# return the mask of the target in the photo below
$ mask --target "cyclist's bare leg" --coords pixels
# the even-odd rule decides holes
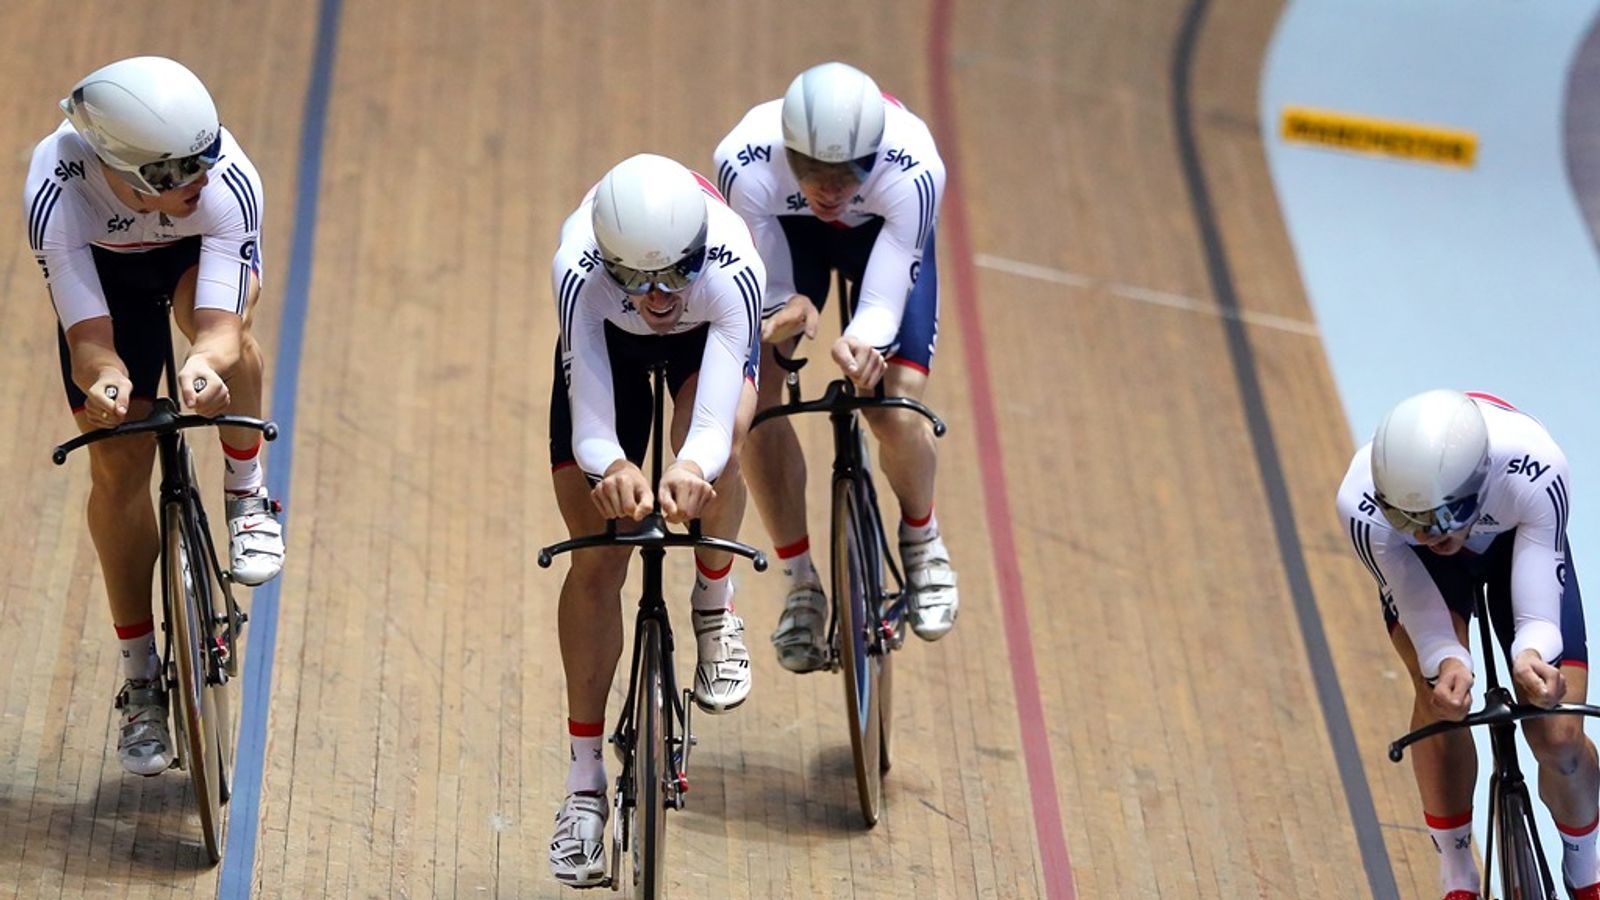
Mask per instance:
[[[804,455],[791,423],[786,417],[767,421],[749,432],[744,442],[740,463],[752,497],[773,544],[779,548],[790,545],[807,535],[806,488],[806,469]],[[772,346],[763,346],[755,411],[761,411],[781,403],[785,373],[772,359]],[[793,352],[797,339],[787,343],[783,350],[786,356]]]
[[[1423,808],[1430,815],[1448,818],[1470,810],[1477,778],[1478,758],[1471,734],[1465,730],[1458,730],[1426,739],[1414,745],[1409,752]],[[1410,727],[1414,729],[1436,721],[1438,717],[1431,704],[1432,689],[1421,675],[1414,647],[1403,627],[1396,627],[1391,633],[1391,640],[1410,673],[1415,695]],[[1458,616],[1452,616],[1458,639],[1466,646],[1468,624]]]
[[[757,392],[749,382],[745,381],[741,392],[729,461],[715,483],[716,496],[701,513],[702,530],[707,535],[729,539],[737,539],[746,507],[746,491],[741,462],[741,445],[748,439],[749,427],[757,406]],[[671,442],[674,452],[679,450],[687,436],[692,419],[698,375],[690,377],[680,388],[674,399]],[[696,549],[696,558],[706,567],[719,571],[729,563],[732,555],[724,551]]]
[[[1596,821],[1597,813],[1597,794],[1600,790],[1600,767],[1594,743],[1584,735],[1583,725],[1586,720],[1578,716],[1553,716],[1525,721],[1524,726],[1525,737],[1539,764],[1539,793],[1557,823],[1572,829],[1585,827]],[[1584,703],[1587,695],[1587,668],[1564,664],[1562,671],[1567,687],[1563,702]]]
[[[151,436],[132,436],[89,445],[91,486],[87,507],[88,525],[101,565],[114,624],[125,628],[152,620],[152,574],[159,555],[159,530],[151,497],[150,482],[156,454],[156,442]],[[146,417],[152,407],[148,400],[134,399],[129,402],[128,421]],[[74,415],[81,432],[94,430],[83,411]]]
[[[260,296],[260,283],[254,273],[250,273],[245,314],[242,319],[226,311],[206,309],[196,311],[194,306],[198,269],[195,265],[180,278],[173,295],[174,317],[181,331],[194,345],[198,329],[207,333],[204,349],[218,372],[227,383],[231,400],[227,413],[260,418],[263,407],[264,356],[251,328],[253,313]],[[260,433],[251,429],[219,428],[220,439],[228,446],[240,450],[249,450],[260,442]]]
[[[878,409],[862,411],[879,443],[881,467],[891,489],[899,501],[902,513],[913,518],[925,518],[933,508],[937,452],[931,424],[920,415],[909,410]],[[926,373],[912,366],[890,363],[884,377],[886,395],[920,400],[925,393],[928,377]]]
[[[567,683],[569,716],[577,722],[604,722],[607,697],[624,642],[619,597],[626,575],[630,547],[607,547],[575,551],[569,555],[570,567],[562,585],[558,608],[558,636]],[[552,472],[558,505],[572,537],[603,532],[606,522],[591,500],[589,483],[578,465],[566,465]]]

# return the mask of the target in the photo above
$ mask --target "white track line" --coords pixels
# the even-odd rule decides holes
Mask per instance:
[[[1102,287],[1109,293],[1126,299],[1218,317],[1234,319],[1249,324],[1318,338],[1321,334],[1315,324],[1275,315],[1245,311],[1235,312],[1225,310],[1215,304],[1188,297],[1090,277],[1080,274],[984,254],[975,254],[974,261],[979,267],[1063,285],[1087,289]]]

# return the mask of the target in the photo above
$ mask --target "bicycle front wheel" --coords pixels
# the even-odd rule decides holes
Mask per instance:
[[[174,712],[182,739],[180,749],[192,783],[206,853],[212,864],[220,861],[223,838],[222,803],[224,788],[221,779],[220,711],[216,707],[207,663],[212,631],[203,581],[207,571],[196,553],[200,545],[180,504],[167,504],[164,527],[166,534],[163,586],[167,623],[172,639],[173,689],[177,702]]]
[[[867,519],[853,481],[841,479],[834,483],[832,534],[832,588],[838,616],[837,637],[844,680],[853,758],[863,821],[870,829],[880,817],[882,794],[882,721],[880,709],[880,683],[885,657],[873,652],[880,590],[869,563],[871,552],[863,533]]]
[[[1511,791],[1501,797],[1501,833],[1502,865],[1501,878],[1504,897],[1520,900],[1557,900],[1558,896],[1536,846],[1534,832],[1535,826],[1527,794]]]
[[[662,636],[659,623],[647,619],[636,639],[641,642],[639,695],[635,699],[636,727],[634,753],[637,823],[635,838],[634,880],[642,898],[665,897],[664,883],[666,844],[665,822],[667,807],[666,779],[671,777],[671,762],[664,725],[668,699],[664,688],[661,661],[663,657]]]

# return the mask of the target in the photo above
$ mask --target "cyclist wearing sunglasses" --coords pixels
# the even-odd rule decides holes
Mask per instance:
[[[1569,472],[1566,457],[1540,422],[1492,395],[1435,389],[1403,400],[1382,420],[1372,442],[1358,450],[1339,490],[1337,506],[1357,555],[1375,579],[1391,641],[1412,676],[1415,699],[1410,728],[1443,719],[1460,720],[1469,710],[1474,665],[1466,639],[1477,587],[1485,585],[1492,622],[1509,661],[1519,700],[1545,707],[1586,698],[1588,658],[1579,587],[1566,538]],[[1583,735],[1582,718],[1559,716],[1525,721],[1525,734],[1540,765],[1539,792],[1562,833],[1565,875],[1580,900],[1600,900],[1600,866],[1596,857],[1597,794],[1600,785],[1595,746]],[[1441,882],[1447,900],[1476,899],[1479,883],[1470,840],[1477,759],[1470,733],[1461,730],[1422,741],[1411,754],[1426,821],[1440,854]]]
[[[178,375],[184,405],[203,416],[231,413],[260,417],[264,363],[249,318],[259,292],[261,184],[249,159],[220,125],[212,98],[195,75],[177,62],[153,56],[117,61],[86,76],[59,105],[68,118],[35,148],[22,200],[28,238],[57,312],[62,384],[80,430],[104,428],[148,415],[161,377],[169,332],[161,299],[170,297],[175,318],[192,345]],[[88,522],[102,569],[123,659],[118,754],[125,769],[136,774],[154,775],[172,764],[152,621],[152,576],[159,540],[149,484],[156,448],[153,440],[126,439],[92,444]],[[274,504],[265,492],[258,434],[245,429],[219,429],[223,446],[232,575],[242,584],[257,585],[279,574],[284,544]]]
[[[663,470],[659,486],[661,511],[674,524],[699,517],[705,534],[736,539],[746,496],[737,451],[754,413],[765,270],[745,226],[705,179],[668,158],[642,153],[614,166],[564,223],[551,277],[560,328],[551,397],[550,447],[558,506],[572,536],[599,533],[607,519],[639,520],[652,510],[651,482],[641,469],[654,415],[650,368],[664,360],[673,409],[669,433],[676,459]],[[577,550],[562,586],[558,614],[559,639],[567,680],[571,766],[549,853],[552,874],[566,885],[593,886],[604,876],[605,774],[602,748],[607,699],[623,642],[621,599],[629,548]],[[731,555],[702,549],[695,552],[697,575],[691,593],[698,656],[692,696],[700,709],[719,714],[739,706],[751,692],[750,668],[741,619],[732,612]]]
[[[848,326],[831,348],[831,357],[859,388],[871,391],[882,379],[887,395],[921,399],[926,389],[937,337],[938,289],[934,236],[946,170],[926,124],[880,90],[871,77],[844,63],[832,62],[810,68],[794,79],[783,98],[755,106],[718,146],[714,158],[721,190],[749,225],[769,270],[768,305],[778,310],[763,323],[763,370],[758,409],[780,403],[783,374],[773,359],[774,350],[792,356],[800,337],[813,338],[835,269],[853,281],[857,298]],[[805,461],[791,424],[782,418],[765,423],[750,436],[745,458],[751,489],[788,581],[785,608],[772,639],[781,665],[794,672],[812,671],[826,663],[827,602],[810,556],[805,497]],[[881,464],[900,506],[899,544],[911,591],[911,624],[919,638],[936,641],[952,628],[959,607],[955,576],[933,512],[937,452],[929,423],[908,411],[872,410],[866,416],[880,444]]]

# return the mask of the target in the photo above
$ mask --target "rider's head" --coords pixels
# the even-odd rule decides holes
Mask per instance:
[[[827,220],[836,219],[873,166],[884,133],[885,101],[876,83],[862,71],[841,62],[829,62],[809,68],[794,79],[783,98],[781,119],[787,161],[817,217]]]
[[[678,295],[698,277],[705,261],[708,219],[705,191],[694,174],[675,161],[653,154],[638,154],[618,164],[605,175],[596,189],[592,209],[592,225],[606,272],[626,293],[641,298],[637,305],[646,322],[657,331],[669,331],[682,314],[683,305]]]
[[[221,132],[216,108],[206,88],[192,72],[175,61],[161,57],[147,56],[125,59],[105,66],[83,78],[59,104],[71,123],[109,171],[139,193],[151,195],[182,191],[193,201],[209,170],[221,154]],[[185,212],[180,208],[166,212]]]
[[[1392,409],[1378,426],[1372,444],[1371,467],[1377,500],[1385,518],[1395,528],[1431,545],[1442,544],[1447,536],[1464,535],[1480,513],[1483,490],[1489,470],[1489,440],[1486,424],[1475,402],[1458,390],[1432,390],[1407,398]]]

